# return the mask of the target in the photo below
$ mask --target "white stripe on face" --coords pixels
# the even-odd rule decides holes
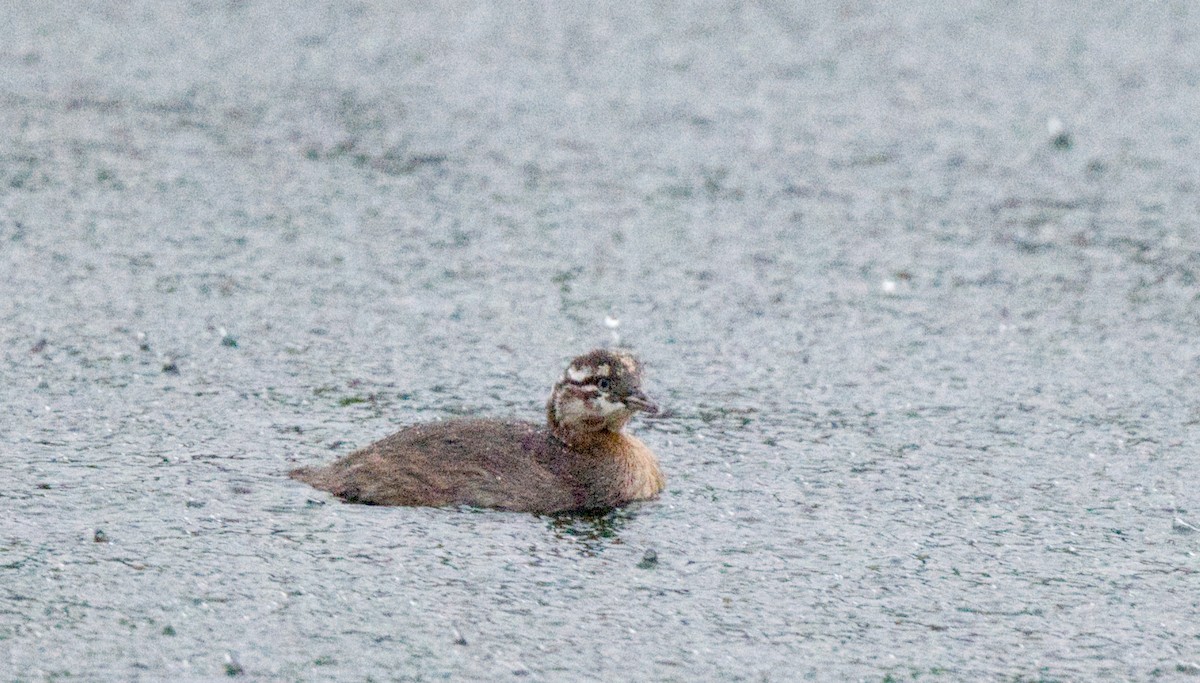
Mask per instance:
[[[573,365],[567,368],[566,375],[572,382],[580,383],[592,377],[593,373],[592,369],[586,366],[575,366]]]
[[[555,403],[555,412],[559,421],[563,423],[572,423],[583,420],[590,414],[586,401],[576,397],[561,397]]]
[[[594,401],[601,415],[606,418],[620,411],[628,411],[627,406],[621,402],[610,402],[605,395],[601,395]]]

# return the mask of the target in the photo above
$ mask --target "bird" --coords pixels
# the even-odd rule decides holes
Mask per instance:
[[[643,364],[626,350],[596,349],[574,358],[555,383],[546,404],[546,424],[496,419],[457,419],[412,425],[324,466],[302,467],[291,471],[288,476],[352,503],[394,506],[446,506],[461,505],[540,514],[604,510],[655,497],[665,488],[665,478],[654,452],[624,429],[637,412],[656,414],[660,408],[642,391]]]

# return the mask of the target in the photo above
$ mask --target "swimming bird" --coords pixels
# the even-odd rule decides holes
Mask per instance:
[[[298,468],[289,476],[350,502],[379,505],[433,506],[466,505],[538,513],[607,509],[658,496],[666,482],[654,453],[641,441],[624,430],[636,412],[657,413],[659,409],[642,390],[642,364],[625,351],[596,349],[573,359],[553,387],[546,405],[546,424],[494,419],[460,419],[410,426],[324,466]]]

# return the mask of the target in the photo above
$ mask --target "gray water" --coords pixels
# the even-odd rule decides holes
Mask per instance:
[[[1200,675],[1200,493],[1197,486],[1200,347],[1200,16],[1189,2],[1109,3],[608,3],[565,9],[560,3],[372,2],[317,4],[236,0],[220,3],[5,3],[0,10],[0,402],[0,671],[4,680],[867,680],[1196,680]],[[670,480],[662,499],[596,518],[344,505],[284,477],[289,467],[325,462],[407,424],[466,414],[540,419],[545,394],[569,357],[613,339],[605,318],[648,365],[648,389],[669,411],[632,427],[658,453]]]

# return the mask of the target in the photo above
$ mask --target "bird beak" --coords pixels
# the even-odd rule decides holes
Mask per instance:
[[[659,412],[659,407],[639,389],[624,398],[624,402],[627,407],[632,410],[640,410],[652,415]]]

